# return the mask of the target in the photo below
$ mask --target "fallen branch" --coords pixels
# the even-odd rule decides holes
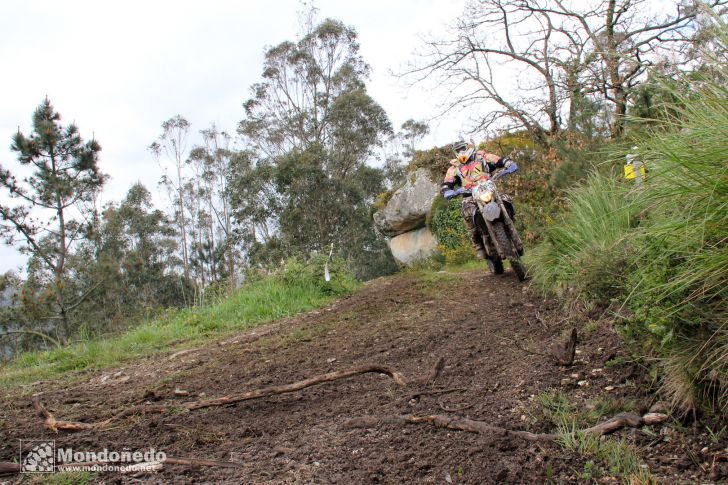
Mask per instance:
[[[376,373],[385,374],[392,378],[397,385],[406,386],[407,382],[403,375],[388,366],[376,364],[366,364],[349,369],[315,376],[304,380],[289,384],[269,387],[211,399],[199,400],[171,405],[142,405],[129,408],[105,420],[92,423],[86,423],[57,420],[40,402],[38,396],[34,396],[32,400],[34,407],[44,419],[44,425],[49,429],[55,432],[59,430],[72,431],[95,429],[102,429],[114,422],[124,418],[136,415],[157,414],[183,410],[190,411],[205,408],[219,406],[276,395],[294,392],[316,385],[367,373]],[[440,359],[434,368],[443,367]],[[439,371],[433,371],[430,376],[439,374]]]
[[[640,416],[634,413],[625,412],[617,415],[604,422],[582,431],[588,434],[594,434],[598,436],[611,433],[624,427],[630,427],[637,428],[646,425],[658,424],[663,422],[668,419],[668,415],[660,413],[650,413]]]
[[[0,476],[19,473],[21,468],[20,464],[16,463],[8,462],[0,462]]]
[[[382,424],[429,424],[435,427],[481,434],[515,437],[531,441],[555,441],[565,434],[530,433],[526,431],[512,430],[492,425],[488,423],[465,418],[442,415],[417,416],[409,415],[379,416],[369,416],[352,419],[346,424],[350,427],[359,428],[370,428]],[[593,427],[578,431],[599,436],[613,432],[625,426],[634,427],[645,425],[661,423],[669,417],[665,414],[651,413],[641,416],[631,413],[621,413],[610,419]]]
[[[38,396],[33,396],[32,401],[33,405],[36,410],[44,419],[44,425],[49,429],[56,432],[60,429],[70,431],[77,431],[89,429],[96,427],[92,424],[77,422],[63,421],[56,420],[54,416],[40,403]]]

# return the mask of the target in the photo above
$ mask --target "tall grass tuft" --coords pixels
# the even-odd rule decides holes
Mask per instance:
[[[618,298],[624,294],[623,275],[625,270],[631,263],[630,232],[640,224],[641,204],[632,197],[627,186],[611,173],[606,174],[594,172],[580,185],[570,191],[567,197],[567,211],[560,216],[558,220],[544,231],[543,242],[526,255],[526,261],[530,268],[536,284],[567,297],[573,301],[591,301],[607,306],[612,298]]]
[[[698,81],[690,91],[675,94],[681,102],[667,129],[656,130],[640,144],[639,155],[647,164],[653,174],[642,196],[650,217],[650,223],[635,238],[642,250],[636,273],[631,277],[637,288],[628,302],[648,324],[650,329],[660,341],[662,354],[666,358],[664,387],[675,403],[687,411],[694,407],[695,401],[716,402],[724,412],[728,411],[728,309],[726,305],[728,298],[728,88],[718,82]],[[685,386],[684,380],[690,381],[692,386]]]

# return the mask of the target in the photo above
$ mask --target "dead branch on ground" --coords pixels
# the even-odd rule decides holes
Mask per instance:
[[[528,354],[551,358],[559,365],[564,366],[570,366],[573,364],[575,355],[577,340],[577,332],[576,328],[573,328],[568,339],[553,344],[548,353],[542,353],[531,350],[521,346],[517,340],[502,336],[497,336],[501,339],[509,342],[519,350]]]
[[[0,462],[0,476],[14,474],[19,473],[21,469],[21,465],[17,463],[9,462]]]
[[[124,418],[136,415],[159,414],[174,411],[190,411],[204,408],[227,405],[239,402],[299,391],[308,387],[351,377],[359,374],[374,373],[384,374],[392,378],[396,384],[405,387],[408,383],[403,375],[388,366],[379,364],[365,364],[348,369],[319,375],[289,384],[275,386],[209,399],[191,401],[184,403],[165,405],[141,405],[128,408],[102,421],[87,423],[58,420],[41,404],[38,395],[32,398],[33,405],[37,411],[44,419],[44,425],[49,429],[57,433],[59,430],[72,431],[103,429],[111,424]],[[444,366],[444,360],[440,358],[426,379],[415,380],[411,382],[431,382],[438,377]]]
[[[419,416],[408,414],[406,415],[374,416],[366,416],[350,420],[347,425],[354,428],[370,428],[382,424],[429,424],[439,428],[508,437],[515,437],[531,441],[555,441],[564,434],[531,433],[526,431],[512,430],[493,425],[489,423],[456,416],[436,415]],[[642,416],[632,413],[621,413],[606,421],[587,429],[576,431],[599,436],[611,433],[624,427],[637,427],[660,423],[668,418],[666,414],[650,413]]]

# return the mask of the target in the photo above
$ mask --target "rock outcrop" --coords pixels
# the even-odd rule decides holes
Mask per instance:
[[[398,264],[409,266],[417,261],[431,256],[436,250],[438,242],[433,233],[426,227],[421,228],[398,235],[388,241],[391,253]]]
[[[384,235],[389,238],[388,243],[393,256],[399,264],[410,265],[419,259],[423,259],[432,255],[436,249],[437,241],[434,235],[425,225],[427,215],[435,198],[438,194],[439,184],[433,180],[429,170],[421,168],[408,176],[407,182],[400,189],[396,190],[385,206],[374,214],[373,218],[377,229]]]
[[[385,207],[374,214],[374,221],[379,231],[387,237],[393,237],[418,228],[424,227],[426,216],[438,192],[439,186],[431,177],[430,173],[427,169],[421,168],[409,175],[404,186],[395,191]]]

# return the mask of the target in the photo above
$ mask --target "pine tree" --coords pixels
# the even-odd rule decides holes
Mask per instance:
[[[19,243],[21,250],[31,256],[29,267],[39,273],[34,276],[42,282],[51,298],[48,318],[61,320],[64,339],[70,337],[72,330],[69,315],[88,295],[92,289],[71,289],[67,272],[67,262],[76,243],[85,238],[95,215],[93,204],[107,177],[98,169],[98,157],[101,147],[94,139],[84,143],[76,126],[71,124],[64,128],[60,123],[61,117],[46,98],[33,113],[33,132],[27,137],[19,131],[13,138],[11,149],[17,153],[18,161],[32,170],[32,174],[20,180],[5,167],[0,166],[0,185],[7,190],[13,205],[0,204],[0,234],[8,244]]]

